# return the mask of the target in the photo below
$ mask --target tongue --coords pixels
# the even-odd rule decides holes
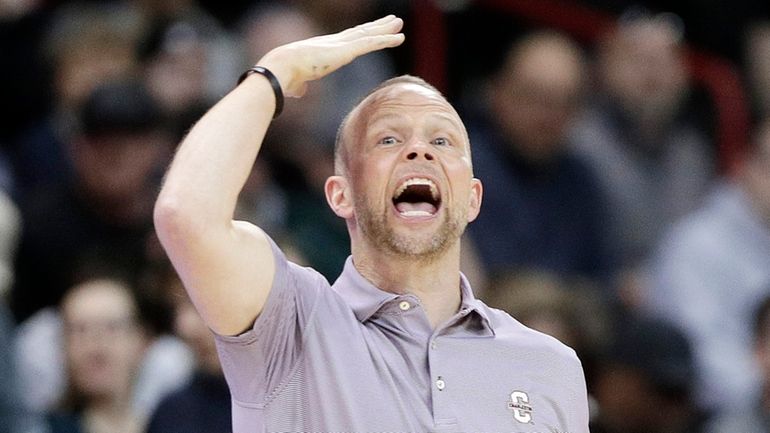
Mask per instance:
[[[411,202],[400,202],[396,204],[396,209],[403,215],[431,215],[435,214],[436,210],[435,206],[429,203],[425,202],[409,203]]]

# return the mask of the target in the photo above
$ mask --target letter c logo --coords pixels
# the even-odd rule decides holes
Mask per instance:
[[[532,420],[532,408],[529,404],[529,397],[527,393],[520,391],[515,391],[510,394],[511,401],[508,406],[512,409],[514,417],[519,423],[530,423]]]

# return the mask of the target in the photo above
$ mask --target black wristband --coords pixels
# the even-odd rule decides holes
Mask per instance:
[[[277,118],[282,112],[284,104],[284,98],[281,86],[275,75],[269,70],[263,67],[255,65],[244,72],[239,78],[237,84],[239,85],[249,76],[256,73],[262,75],[267,78],[274,92],[275,98],[275,113],[274,111],[273,119]]]

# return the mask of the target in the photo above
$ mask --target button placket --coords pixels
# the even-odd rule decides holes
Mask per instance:
[[[434,331],[429,340],[428,345],[428,364],[431,383],[432,407],[434,419],[437,425],[449,425],[457,422],[456,415],[452,409],[452,382],[451,377],[446,376],[447,372],[451,375],[451,371],[447,370],[447,360],[443,357],[447,354],[442,350],[437,350],[440,345],[438,341],[440,331]]]

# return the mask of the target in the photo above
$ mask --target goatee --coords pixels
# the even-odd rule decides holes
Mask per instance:
[[[438,229],[427,233],[421,233],[410,235],[397,233],[387,222],[387,213],[391,209],[386,209],[381,213],[372,212],[372,208],[365,196],[354,203],[358,225],[363,235],[369,239],[372,244],[380,250],[399,256],[424,261],[430,261],[440,256],[455,242],[459,239],[467,224],[465,216],[462,211],[453,212],[445,211],[443,220]]]

